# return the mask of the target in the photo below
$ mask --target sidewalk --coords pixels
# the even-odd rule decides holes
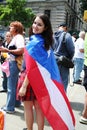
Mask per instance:
[[[7,114],[6,112],[6,123],[5,127],[6,129],[4,130],[24,130],[22,129],[27,127],[26,126],[24,118],[24,108],[22,103],[22,106],[20,108],[16,108],[15,111],[17,111],[13,114]],[[0,93],[0,108],[5,105],[6,101],[6,98],[7,94],[5,93]],[[49,125],[46,119],[45,121],[45,125],[44,130],[52,130],[52,129]],[[2,87],[2,81],[3,79],[1,77],[2,75],[0,70],[0,90],[2,89],[1,85]],[[34,127],[33,125],[34,130],[37,130],[37,126],[35,120],[34,123]]]
[[[24,118],[24,111],[23,104],[20,108],[16,108],[16,112],[13,114],[7,114],[6,112],[6,129],[4,130],[23,130],[21,129],[26,128],[26,126]],[[5,105],[6,101],[6,93],[0,93],[0,108]],[[45,121],[45,130],[52,130],[47,121]],[[35,122],[34,123],[34,130],[37,130],[37,126]],[[1,90],[1,85],[0,88]]]
[[[84,103],[85,90],[83,86],[79,85],[74,85],[73,87],[69,87],[68,90],[67,94],[71,104],[71,106],[73,110],[75,117],[76,121],[76,125],[75,130],[87,130],[87,125],[86,125],[79,123],[79,121],[82,111],[83,111]]]
[[[79,123],[79,118],[80,120],[81,113],[83,109],[84,102],[85,90],[83,86],[79,85],[75,85],[71,87],[69,83],[68,91],[67,89],[67,95],[69,99],[74,113],[76,120],[76,126],[75,130],[87,130],[87,125],[86,125]],[[27,127],[26,126],[24,118],[24,111],[23,104],[20,108],[16,108],[16,112],[13,114],[6,114],[6,129],[4,130],[24,130],[22,129]],[[6,100],[6,93],[0,93],[0,109],[4,104],[5,106]],[[49,125],[47,121],[45,121],[45,125],[44,130],[52,130],[52,129]],[[2,89],[1,86],[2,80],[1,76],[1,72],[0,75],[0,90]],[[34,130],[37,130],[37,126],[35,122],[34,123]]]

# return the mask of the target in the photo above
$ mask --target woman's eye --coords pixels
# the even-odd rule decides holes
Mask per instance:
[[[44,26],[40,23],[34,22],[34,24],[36,24],[38,26]]]

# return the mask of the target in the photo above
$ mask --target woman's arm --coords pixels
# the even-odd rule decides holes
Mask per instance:
[[[24,52],[24,48],[16,48],[18,49],[10,50],[8,51],[11,53],[17,55],[22,55]]]
[[[27,75],[26,75],[23,83],[19,91],[19,96],[24,96],[26,93],[27,87],[29,83],[29,81],[27,77]]]
[[[2,47],[1,45],[0,50],[0,52],[9,52],[9,51],[6,47]]]
[[[10,50],[9,49],[4,47],[0,47],[0,51],[3,52],[9,52],[13,54],[19,55],[23,54],[24,50],[24,48],[21,48]]]

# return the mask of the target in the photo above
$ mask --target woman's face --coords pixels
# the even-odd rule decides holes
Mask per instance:
[[[40,34],[45,30],[45,26],[41,18],[37,17],[36,17],[33,23],[32,28],[34,34]]]
[[[15,27],[14,26],[10,26],[10,32],[13,37],[15,34]]]
[[[10,43],[11,39],[12,39],[11,34],[10,32],[7,32],[5,37],[5,41],[6,39],[7,43]]]

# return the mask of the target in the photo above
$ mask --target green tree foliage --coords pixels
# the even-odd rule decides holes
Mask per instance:
[[[6,4],[4,5],[0,5],[0,20],[4,26],[8,26],[11,21],[15,21],[16,20],[22,22],[22,24],[26,27],[30,27],[31,26],[34,15],[33,11],[32,10],[32,9],[27,7],[26,4],[27,3],[26,0],[6,0]]]
[[[80,11],[82,15],[84,14],[84,10],[87,10],[87,0],[79,0],[80,4],[81,8],[80,6]]]

